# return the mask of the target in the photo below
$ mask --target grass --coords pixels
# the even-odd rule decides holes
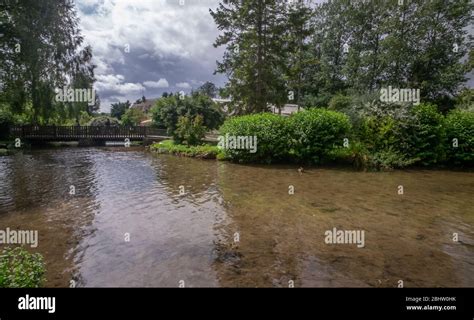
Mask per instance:
[[[175,155],[188,157],[192,157],[204,159],[221,159],[222,157],[220,149],[216,146],[208,145],[207,144],[195,146],[191,146],[176,144],[171,140],[164,140],[164,141],[157,143],[150,146],[150,150],[155,152]]]

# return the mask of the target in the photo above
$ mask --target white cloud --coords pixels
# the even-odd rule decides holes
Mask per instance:
[[[191,87],[191,85],[189,83],[185,82],[180,82],[182,83],[178,83],[177,82],[176,87],[184,89],[190,89]]]
[[[209,6],[216,7],[219,1],[188,2],[183,6],[178,5],[178,1],[133,0],[133,1],[99,0],[95,2],[91,0],[77,0],[82,29],[86,41],[92,45],[96,55],[110,63],[124,63],[125,45],[130,44],[130,52],[142,50],[146,50],[156,57],[176,56],[183,57],[205,57],[218,33],[212,18],[209,13]]]
[[[215,68],[215,61],[222,58],[223,48],[214,49],[212,45],[219,33],[213,19],[209,13],[209,8],[216,8],[221,0],[185,0],[185,5],[179,5],[179,0],[75,0],[80,23],[80,28],[85,40],[84,45],[92,45],[93,61],[97,66],[95,72],[97,81],[95,87],[102,101],[101,110],[108,110],[108,103],[117,99],[129,99],[133,101],[144,95],[152,97],[161,95],[161,90],[183,79],[211,80],[212,74]],[[194,82],[184,83],[178,83],[179,88],[186,89],[196,86]],[[125,50],[128,44],[131,51]]]
[[[139,93],[145,89],[142,84],[138,83],[124,83],[124,75],[99,75],[95,77],[97,80],[95,84],[95,88],[99,93],[104,92],[110,91],[115,93],[121,95],[125,96],[126,95]]]
[[[161,78],[157,81],[146,81],[143,83],[146,87],[153,88],[168,88],[169,86],[169,84],[167,80],[163,78]]]

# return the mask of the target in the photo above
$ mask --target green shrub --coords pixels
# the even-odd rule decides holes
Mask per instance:
[[[146,115],[140,109],[134,108],[130,108],[121,116],[122,125],[127,126],[136,126],[140,125],[141,121],[142,121],[146,119]]]
[[[350,109],[352,102],[352,101],[351,97],[340,94],[337,94],[331,98],[328,108],[332,110],[339,111],[344,111]]]
[[[419,159],[420,163],[424,165],[430,165],[439,163],[443,161],[445,157],[445,132],[443,124],[444,120],[442,115],[438,111],[436,106],[431,104],[420,104],[411,110],[411,117],[408,117],[406,122],[402,121],[398,123],[399,136],[398,147],[397,149],[408,158]]]
[[[216,146],[207,145],[193,146],[188,146],[184,145],[176,144],[171,140],[166,140],[159,143],[156,143],[150,146],[150,150],[159,153],[163,153],[172,154],[180,156],[193,157],[205,159],[211,159],[222,158],[219,148]]]
[[[188,145],[198,145],[202,140],[205,136],[207,129],[203,124],[203,117],[200,115],[198,115],[193,119],[189,116],[180,117],[178,121],[177,128],[174,133],[173,136],[174,141],[179,144],[184,143]]]
[[[381,117],[371,116],[363,118],[359,127],[358,135],[360,139],[365,145],[368,151],[374,153],[383,150],[387,150],[396,146],[398,142],[397,123],[392,117],[386,116]]]
[[[13,249],[9,248],[5,248],[0,255],[0,288],[34,288],[42,286],[45,280],[44,273],[45,275],[45,264],[40,253],[32,254],[21,247],[16,247]]]
[[[344,138],[348,137],[351,127],[349,119],[347,116],[339,112],[322,109],[310,109],[292,115],[289,119],[289,123],[291,138],[291,142],[290,155],[300,162],[315,163],[319,163],[327,157],[331,150],[338,146],[343,145]]]
[[[120,123],[118,119],[112,117],[104,116],[100,116],[91,120],[88,125],[91,126],[120,126]]]
[[[395,113],[391,115],[378,114],[373,116],[366,116],[362,120],[357,133],[360,139],[365,145],[373,161],[374,167],[385,166],[402,167],[410,164],[419,163],[425,165],[437,164],[443,161],[444,157],[444,139],[443,117],[437,110],[436,106],[428,104],[421,104],[412,108],[407,114],[401,113]],[[398,157],[399,161],[395,161]]]
[[[473,165],[474,161],[474,114],[473,112],[458,110],[452,110],[447,116],[445,120],[446,139],[447,161],[456,165]],[[457,147],[455,147],[454,139],[457,139]]]
[[[248,163],[250,162],[263,163],[268,163],[277,162],[283,160],[287,157],[289,148],[288,119],[275,114],[265,113],[228,118],[220,128],[220,136],[227,136],[257,136],[257,149],[255,153],[252,153],[248,150],[224,149],[224,154],[229,160]]]

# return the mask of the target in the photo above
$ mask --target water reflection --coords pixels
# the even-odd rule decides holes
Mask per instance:
[[[150,154],[135,148],[70,148],[50,150],[37,150],[0,158],[0,228],[39,229],[40,241],[37,250],[45,255],[48,271],[48,286],[67,286],[72,278],[81,286],[178,286],[182,280],[186,286],[287,286],[292,283],[296,286],[396,286],[401,279],[405,286],[474,286],[474,215],[473,208],[474,174],[443,171],[415,171],[384,173],[368,173],[329,169],[311,169],[300,175],[294,167],[243,166],[228,163]],[[365,247],[360,249],[353,245],[329,245],[324,242],[324,231],[334,229],[365,230]],[[405,195],[397,195],[398,185],[404,185]],[[69,185],[75,185],[76,195],[69,195]],[[460,242],[452,242],[453,232],[459,235]],[[294,195],[289,194],[289,186],[294,186]]]

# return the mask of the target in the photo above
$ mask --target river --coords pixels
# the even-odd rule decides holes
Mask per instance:
[[[75,286],[98,287],[214,287],[218,286],[275,287],[397,287],[402,279],[404,287],[474,287],[474,173],[449,171],[417,170],[386,172],[359,172],[346,169],[320,168],[306,169],[300,174],[295,166],[244,166],[230,163],[153,154],[138,148],[69,148],[35,149],[0,158],[0,229],[38,230],[39,246],[27,249],[44,255],[47,266],[47,287],[68,287],[73,279]],[[363,230],[365,235],[364,245],[327,243],[325,233],[335,228],[339,230]],[[403,186],[403,194],[399,194],[399,186]]]

